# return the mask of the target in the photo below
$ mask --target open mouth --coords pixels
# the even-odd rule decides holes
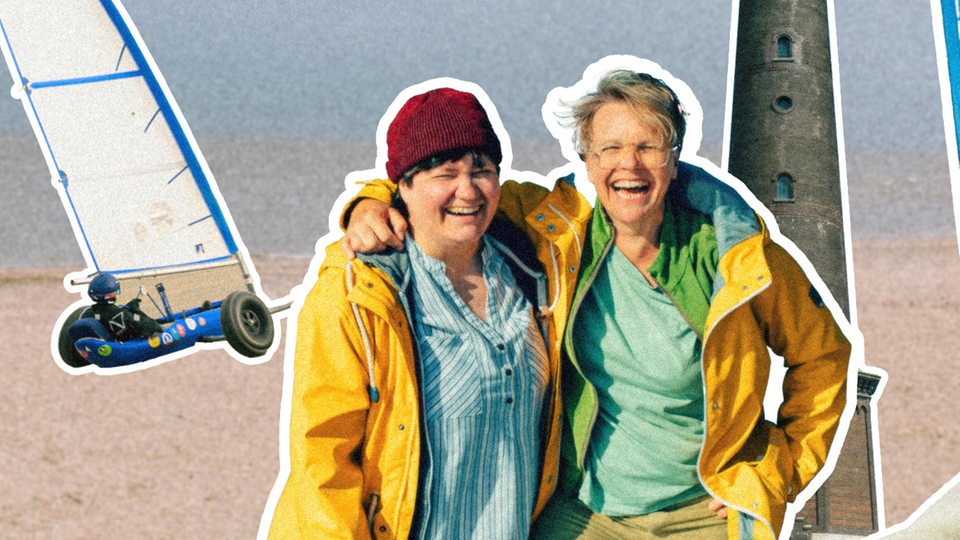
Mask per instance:
[[[456,216],[472,216],[477,214],[482,210],[482,205],[478,206],[466,207],[455,207],[445,208],[445,213]]]
[[[637,195],[637,196],[645,194],[650,191],[650,185],[639,181],[621,181],[613,184],[613,189],[618,193],[629,195]]]

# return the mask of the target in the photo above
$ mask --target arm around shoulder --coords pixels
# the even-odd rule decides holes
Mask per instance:
[[[341,213],[340,220],[341,229],[346,230],[349,223],[352,211],[361,200],[366,199],[374,199],[389,205],[395,192],[397,187],[395,183],[387,179],[374,179],[364,184],[364,187],[345,205]]]

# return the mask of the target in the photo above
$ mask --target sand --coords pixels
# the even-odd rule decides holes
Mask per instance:
[[[220,351],[205,351],[139,372],[113,376],[66,374],[53,362],[49,345],[51,331],[59,313],[75,300],[60,284],[67,269],[0,269],[0,326],[3,338],[3,390],[0,394],[0,467],[4,486],[0,500],[0,538],[35,539],[144,538],[254,538],[279,466],[278,456],[282,350],[264,365],[243,365]],[[885,369],[890,377],[878,402],[882,468],[887,524],[906,519],[925,500],[960,470],[960,432],[953,423],[960,415],[960,402],[952,398],[960,376],[955,368],[960,339],[956,326],[960,309],[960,257],[955,238],[934,239],[862,240],[854,242],[854,266],[859,326],[864,336],[867,364]],[[254,257],[265,291],[272,297],[282,296],[303,279],[307,259]]]

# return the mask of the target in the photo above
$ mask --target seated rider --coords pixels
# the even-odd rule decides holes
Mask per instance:
[[[116,301],[120,292],[120,282],[112,275],[108,273],[102,273],[93,278],[88,287],[88,295],[96,303],[88,308],[81,314],[81,318],[93,318],[99,321],[117,341],[126,341],[146,337],[162,331],[162,326],[157,322],[139,309],[140,298],[135,298],[125,305],[117,305]]]

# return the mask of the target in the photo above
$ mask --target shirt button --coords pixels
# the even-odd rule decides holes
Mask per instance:
[[[496,348],[500,351],[504,351],[505,350],[505,346],[502,344],[497,344]]]
[[[551,224],[547,226],[547,231],[550,232],[554,231],[555,229],[555,225]]]
[[[507,376],[511,376],[513,373],[512,369],[508,368],[505,369],[505,373]]]
[[[537,214],[536,219],[538,221],[543,221],[544,219],[544,214],[540,213],[541,214]]]
[[[506,403],[508,404],[512,404],[513,402],[513,398],[511,397],[507,397],[506,399]]]

